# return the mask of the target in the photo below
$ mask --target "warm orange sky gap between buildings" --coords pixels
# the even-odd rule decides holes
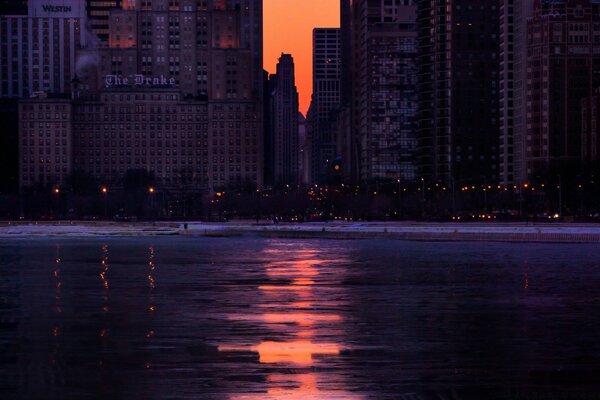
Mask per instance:
[[[282,52],[291,53],[294,58],[296,70],[296,83],[299,93],[300,111],[305,115],[310,104],[312,89],[312,30],[316,27],[339,27],[339,0],[264,0],[263,4],[264,14],[264,68],[271,73],[276,72],[276,65]]]

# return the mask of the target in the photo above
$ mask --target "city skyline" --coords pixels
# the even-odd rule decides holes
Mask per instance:
[[[354,186],[374,195],[442,191],[425,195],[411,212],[453,214],[462,207],[507,212],[504,199],[487,199],[488,190],[509,191],[522,215],[522,189],[539,190],[546,210],[585,210],[582,190],[593,192],[598,174],[598,145],[595,107],[599,84],[599,4],[591,0],[546,1],[518,0],[452,0],[448,7],[439,7],[441,1],[387,0],[341,0],[322,3],[317,14],[311,2],[259,0],[80,0],[62,4],[67,0],[31,0],[16,8],[1,7],[0,29],[2,114],[6,123],[3,188],[14,194],[18,191],[78,190],[74,177],[81,173],[97,185],[125,191],[128,179],[143,171],[158,191],[186,188],[205,195],[232,190],[279,190],[286,187],[325,185],[336,188]],[[456,193],[485,188],[479,205]],[[275,73],[272,61],[285,59],[289,67]],[[404,214],[402,205],[394,204],[398,215]],[[550,40],[540,33],[553,31]]]
[[[120,399],[287,400],[600,399],[598,334],[600,235],[600,0],[0,0],[0,399]]]
[[[282,53],[292,54],[294,58],[296,67],[296,82],[299,94],[299,109],[305,117],[310,104],[312,92],[312,36],[314,28],[336,28],[340,26],[340,5],[339,0],[307,0],[303,1],[291,0],[264,0],[263,8],[264,14],[264,69],[271,73],[275,73],[275,67]]]

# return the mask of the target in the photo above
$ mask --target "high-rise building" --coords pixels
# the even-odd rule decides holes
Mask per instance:
[[[225,188],[258,187],[263,186],[263,96],[262,41],[262,1],[220,0],[168,0],[136,1],[122,0],[119,7],[107,6],[107,39],[101,46],[89,46],[78,53],[81,67],[77,69],[76,89],[72,99],[71,160],[67,166],[67,173],[79,170],[117,186],[129,169],[144,169],[156,177],[160,185],[167,187],[190,185],[197,189],[214,190]],[[46,157],[37,159],[28,157],[24,159],[22,185],[51,184],[56,177],[32,173],[48,166]],[[53,95],[24,102],[21,107],[37,107],[37,102],[53,102]],[[30,126],[22,126],[22,135],[43,134]],[[24,156],[32,152],[28,142],[23,144]],[[45,147],[40,151],[53,153],[54,149]]]
[[[419,48],[419,156],[420,176],[429,181],[453,184],[495,182],[498,178],[498,124],[499,12],[499,1],[479,0],[426,0],[418,2]]]
[[[143,89],[115,88],[101,92],[83,94],[75,99],[45,96],[23,100],[20,104],[22,119],[20,130],[20,187],[61,186],[66,183],[70,174],[76,171],[88,175],[100,183],[114,187],[121,186],[128,171],[143,170],[155,178],[159,187],[173,189],[185,186],[195,190],[214,190],[233,187],[255,186],[262,180],[255,135],[258,109],[255,102],[221,103],[210,103],[184,97],[178,90],[161,88]]]
[[[289,54],[282,54],[277,65],[276,74],[271,76],[273,90],[271,94],[271,125],[273,176],[273,182],[274,186],[295,185],[299,182],[299,117],[298,93],[295,83],[295,69],[293,57]]]
[[[109,35],[109,16],[111,9],[120,8],[122,7],[121,0],[86,0],[86,8],[88,20],[88,26],[91,32],[95,35],[99,42],[98,45],[105,45],[108,43]]]
[[[353,126],[353,63],[353,29],[352,6],[350,0],[340,0],[340,23],[341,57],[340,80],[341,89],[340,92],[340,107],[337,117],[337,153],[341,162],[341,174],[343,182],[358,183],[360,174],[359,167],[359,156],[358,151],[360,148]]]
[[[161,77],[173,78],[177,86],[187,95],[218,100],[245,100],[262,98],[263,85],[262,68],[262,36],[261,1],[253,1],[245,5],[239,0],[217,1],[198,1],[184,0],[179,1],[156,0],[138,2],[130,7],[125,1],[120,9],[110,8],[108,16],[108,34],[106,47],[97,50],[98,70],[92,72],[90,86],[100,88],[113,85],[109,78],[127,78],[130,83],[137,77]]]
[[[327,173],[332,162],[337,156],[337,126],[335,113],[339,110],[341,98],[341,37],[339,28],[315,28],[313,32],[313,84],[312,99],[308,121],[311,149],[311,182],[325,183],[327,179]]]
[[[527,20],[533,16],[534,0],[503,0],[500,4],[500,53],[499,60],[500,64],[499,77],[499,118],[500,126],[499,149],[500,156],[499,161],[500,182],[505,185],[514,184],[521,184],[526,181],[524,163],[524,149],[527,125],[526,121],[527,83]]]
[[[71,98],[62,96],[50,97],[42,95],[22,100],[19,105],[20,124],[19,135],[19,187],[50,186],[61,186],[65,184],[72,169],[73,154],[72,109]]]
[[[560,174],[563,182],[571,180],[583,173],[582,156],[588,150],[583,150],[583,146],[590,143],[591,138],[581,136],[582,130],[581,108],[583,99],[592,97],[600,84],[600,10],[600,4],[591,0],[568,0],[560,2],[536,2],[534,13],[528,24],[527,93],[527,128],[525,142],[526,175],[528,179],[544,181],[555,181]]]
[[[11,0],[0,2],[0,99],[0,112],[3,123],[1,137],[0,156],[3,174],[0,180],[0,191],[17,191],[19,165],[18,161],[20,117],[18,103],[19,99],[26,98],[38,92],[47,92],[56,94],[69,93],[72,87],[72,81],[80,65],[78,53],[86,44],[86,35],[81,32],[85,26],[85,0]]]
[[[299,183],[307,185],[311,182],[309,170],[310,163],[309,160],[310,152],[307,147],[309,143],[307,139],[307,134],[306,119],[302,113],[299,113],[298,117],[299,121],[298,131],[299,160]]]
[[[352,108],[355,143],[358,147],[360,178],[362,182],[379,181],[413,180],[416,174],[414,155],[416,149],[417,71],[417,46],[416,1],[397,0],[385,1],[362,0],[352,2],[352,15],[353,103]]]
[[[67,1],[63,0],[30,0],[28,15],[0,15],[0,97],[10,97],[14,98],[27,97],[38,91],[61,93],[70,92],[72,80],[76,73],[78,66],[77,54],[80,49],[86,46],[86,35],[82,34],[85,18],[84,0]]]
[[[593,96],[582,99],[582,160],[584,164],[585,171],[592,177],[596,177],[600,176],[600,87]]]

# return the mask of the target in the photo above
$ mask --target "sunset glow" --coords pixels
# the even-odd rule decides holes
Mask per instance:
[[[312,91],[312,30],[316,27],[339,27],[339,0],[265,0],[263,4],[264,10],[264,68],[271,73],[275,73],[275,67],[282,52],[291,53],[294,59],[296,70],[296,83],[299,94],[300,111],[305,114],[309,107]]]

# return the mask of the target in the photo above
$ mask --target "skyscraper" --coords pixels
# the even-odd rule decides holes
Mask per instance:
[[[590,174],[590,177],[596,177],[600,176],[600,88],[595,91],[594,96],[582,99],[582,158],[586,172]]]
[[[526,122],[527,70],[527,21],[533,16],[534,0],[503,0],[500,5],[500,33],[499,108],[500,133],[499,140],[499,162],[500,182],[505,185],[522,183],[526,182],[524,163],[524,142],[527,126]]]
[[[26,98],[40,91],[62,94],[70,92],[72,80],[79,66],[78,51],[86,45],[86,36],[82,32],[85,22],[85,0],[12,0],[0,2],[0,99],[0,115],[3,122],[1,137],[0,156],[3,174],[0,178],[0,191],[18,190],[18,170],[19,127],[23,123],[20,119],[18,103],[20,99]]]
[[[273,92],[271,94],[271,101],[272,135],[273,184],[276,186],[295,185],[299,182],[299,141],[298,94],[295,83],[295,69],[293,57],[289,54],[282,54],[277,65],[276,74],[271,76]]]
[[[341,164],[341,172],[342,180],[353,184],[358,183],[360,174],[359,167],[359,158],[358,151],[360,148],[353,126],[354,119],[353,114],[354,107],[353,98],[353,30],[352,5],[350,0],[340,0],[340,26],[341,54],[340,83],[341,87],[340,96],[340,108],[337,114],[337,153],[340,158]]]
[[[50,0],[30,0],[28,15],[4,15],[0,16],[0,71],[0,97],[27,97],[38,90],[56,93],[70,92],[71,82],[78,68],[77,55],[79,50],[86,45],[86,38],[82,31],[85,21],[84,0],[70,1],[66,7],[64,1]]]
[[[86,0],[86,10],[88,18],[88,26],[90,30],[98,39],[101,45],[105,45],[108,43],[109,33],[109,18],[110,10],[116,8],[121,8],[121,0]]]
[[[582,127],[581,108],[583,99],[593,97],[595,91],[600,85],[600,6],[595,0],[568,0],[561,2],[536,2],[533,18],[529,19],[527,43],[528,54],[527,63],[527,128],[525,142],[526,175],[528,179],[546,181],[556,181],[559,174],[564,182],[573,179],[577,175],[585,173],[582,162],[582,155],[589,152],[581,150],[585,144],[591,143],[591,137],[581,137]]]
[[[360,0],[352,3],[352,23],[353,99],[352,112],[354,116],[352,127],[354,131],[354,145],[358,147],[360,178],[364,182],[375,181],[410,180],[415,178],[414,154],[416,147],[416,118],[417,96],[416,75],[417,47],[416,2],[395,0],[387,1]]]
[[[498,177],[498,85],[499,51],[498,36],[499,32],[498,1],[480,0],[473,1],[459,0],[444,1],[438,0],[418,1],[419,49],[419,157],[420,175],[425,179],[433,182],[454,183],[476,183],[495,182]]]
[[[315,28],[313,32],[313,85],[312,100],[308,120],[311,150],[311,181],[322,183],[326,182],[329,167],[337,155],[337,128],[335,112],[339,110],[341,97],[341,40],[339,28]]]
[[[83,172],[112,185],[118,185],[130,170],[144,170],[156,177],[158,186],[174,188],[188,186],[201,190],[213,191],[228,188],[255,188],[263,185],[263,100],[262,37],[262,1],[216,0],[206,1],[186,0],[172,1],[168,0],[136,1],[123,0],[120,7],[108,7],[108,36],[102,46],[91,46],[79,52],[82,68],[78,69],[77,87],[73,94],[70,128],[66,129],[72,149],[64,166]],[[48,186],[54,178],[64,182],[64,173],[56,174],[54,170],[41,175],[40,168],[47,172],[47,159],[30,158],[31,151],[39,151],[28,142],[24,142],[22,149],[27,156],[22,161],[23,185],[28,186],[41,181]],[[41,106],[50,110],[63,106],[50,97],[33,99],[21,106],[23,110]],[[22,135],[42,134],[36,126],[22,128]],[[44,143],[43,151],[54,151]]]

